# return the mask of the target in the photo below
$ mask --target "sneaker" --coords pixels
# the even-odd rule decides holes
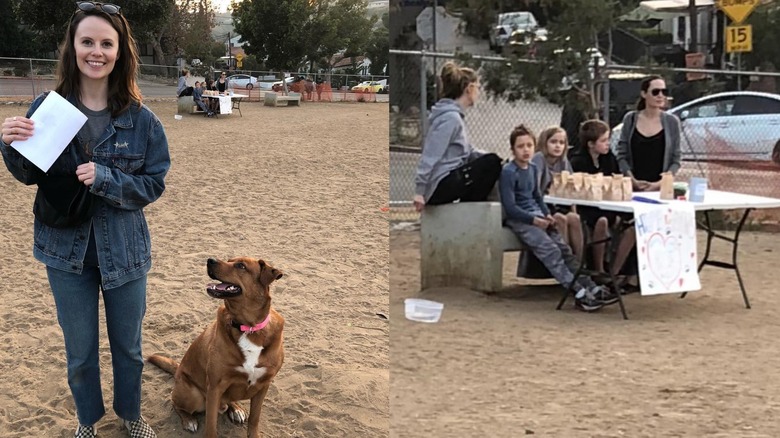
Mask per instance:
[[[605,305],[594,295],[593,290],[588,290],[583,288],[578,291],[575,295],[575,307],[583,311],[588,312],[592,312],[598,310]]]
[[[618,295],[610,288],[606,286],[597,286],[593,288],[592,287],[591,292],[595,298],[596,298],[600,301],[605,305],[610,305],[615,303],[619,301]]]
[[[97,436],[93,425],[87,426],[79,424],[74,436],[74,438],[96,438]]]
[[[156,438],[156,434],[149,425],[148,425],[143,417],[139,417],[139,419],[134,421],[123,420],[124,427],[128,430],[130,438]]]

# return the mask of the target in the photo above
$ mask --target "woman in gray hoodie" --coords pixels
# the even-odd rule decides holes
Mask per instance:
[[[459,200],[463,202],[476,202],[485,200],[495,185],[501,171],[501,159],[495,154],[475,149],[468,140],[463,110],[474,105],[478,98],[480,89],[479,78],[473,69],[458,66],[453,62],[447,62],[442,68],[440,76],[442,97],[432,108],[429,120],[429,127],[416,173],[414,205],[418,213],[427,204],[433,205],[449,203]]]

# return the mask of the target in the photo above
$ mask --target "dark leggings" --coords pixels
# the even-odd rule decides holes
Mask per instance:
[[[485,201],[498,180],[501,170],[501,160],[496,154],[490,153],[470,162],[451,172],[439,182],[433,194],[427,203],[429,205],[436,205],[450,203],[458,199],[462,202],[478,202]]]

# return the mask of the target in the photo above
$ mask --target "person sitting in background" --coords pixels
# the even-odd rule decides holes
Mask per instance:
[[[192,94],[194,102],[199,108],[205,112],[207,117],[211,117],[214,116],[214,112],[210,110],[206,104],[202,101],[203,89],[201,86],[199,81],[196,81],[193,90]]]
[[[620,174],[618,162],[615,156],[610,149],[610,129],[607,123],[597,119],[585,121],[581,126],[579,135],[581,147],[580,151],[571,158],[571,166],[575,172],[582,172],[590,174],[601,174],[608,177]],[[623,219],[617,213],[609,211],[603,211],[595,207],[581,207],[580,214],[586,225],[593,234],[592,241],[603,241],[609,236],[609,230]],[[635,229],[632,225],[622,233],[619,241],[614,259],[609,269],[612,276],[617,276],[623,268],[636,241]],[[602,243],[593,246],[593,268],[600,273],[602,278],[606,277],[605,262],[606,243]]]
[[[190,75],[188,69],[183,69],[181,75],[178,80],[177,93],[177,97],[188,96],[192,96],[193,91],[193,87],[187,86],[187,79]]]
[[[536,145],[536,140],[530,130],[522,125],[518,125],[510,135],[510,143],[513,160],[503,166],[499,181],[501,203],[506,215],[505,226],[510,228],[521,242],[527,246],[561,285],[574,291],[576,308],[588,312],[600,309],[603,305],[617,302],[618,298],[607,289],[596,285],[588,276],[579,276],[576,280],[574,275],[578,269],[579,264],[570,247],[562,238],[556,228],[556,223],[543,200],[539,185],[539,171],[532,161],[532,155]]]
[[[537,151],[531,160],[537,167],[539,174],[539,187],[542,195],[547,195],[552,184],[552,173],[559,173],[563,171],[573,172],[572,167],[567,157],[567,152],[569,145],[566,131],[558,126],[551,126],[544,130],[539,136],[536,146]],[[578,260],[582,260],[583,246],[583,238],[580,217],[573,207],[564,208],[552,205],[548,205],[556,224],[556,228],[563,238],[571,247]]]

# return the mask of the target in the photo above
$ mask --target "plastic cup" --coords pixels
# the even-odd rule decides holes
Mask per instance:
[[[692,177],[689,182],[689,189],[688,200],[692,202],[703,202],[708,185],[708,181],[707,178],[697,177]]]
[[[413,298],[407,298],[405,301],[405,315],[407,319],[414,321],[428,323],[436,323],[440,318],[444,304],[428,300]]]

